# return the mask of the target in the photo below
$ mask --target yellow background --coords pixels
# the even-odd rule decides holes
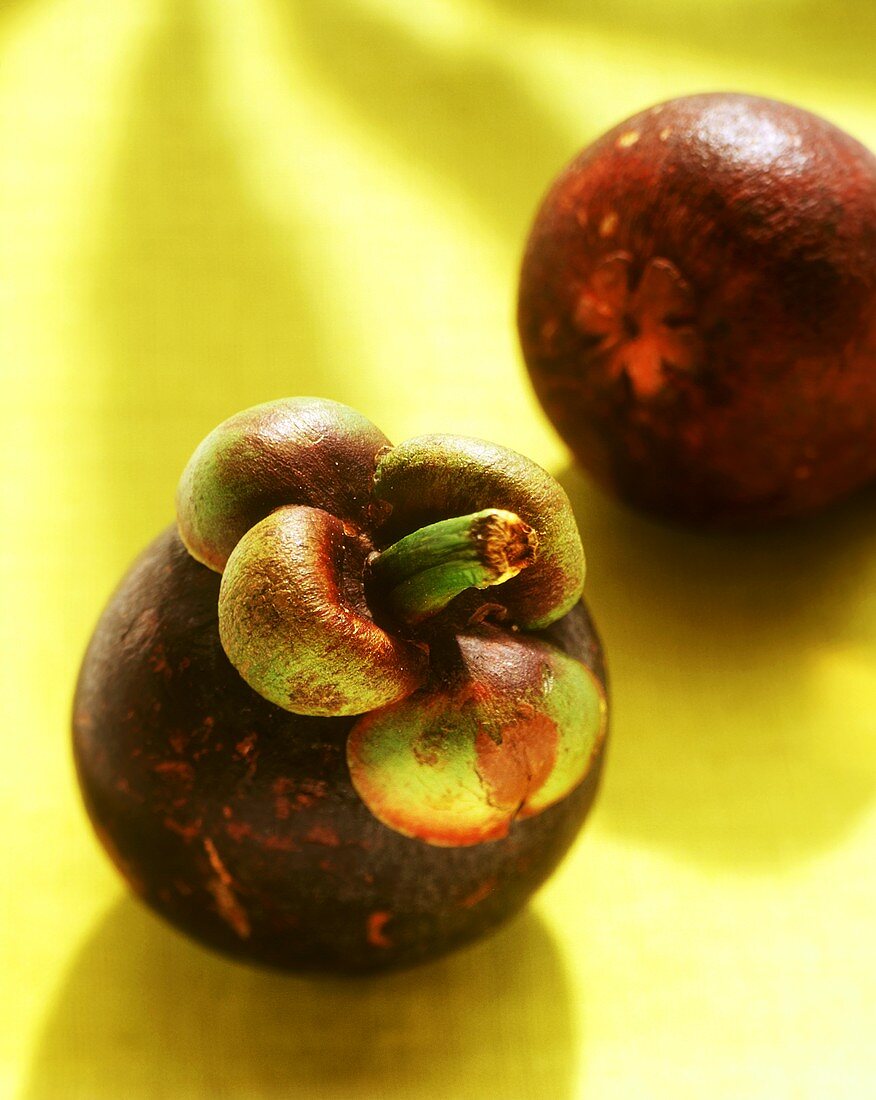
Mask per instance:
[[[25,1098],[317,1097],[321,1098],[844,1098],[876,1095],[876,497],[871,493],[818,520],[760,536],[715,537],[669,529],[610,503],[576,472],[533,402],[519,359],[512,323],[517,262],[531,213],[549,179],[577,148],[640,106],[684,92],[734,88],[790,99],[821,112],[876,148],[875,6],[868,0],[244,0],[5,0],[0,6],[0,649],[2,728],[0,1092]],[[379,981],[322,983],[246,970],[192,946],[130,900],[92,837],[79,804],[68,751],[68,710],[78,661],[98,611],[133,554],[170,518],[176,477],[192,448],[216,422],[246,405],[288,394],[321,394],[359,407],[395,439],[438,429],[485,436],[526,452],[559,474],[576,507],[590,563],[588,593],[612,660],[615,732],[603,797],[571,856],[525,915],[490,940],[437,964]]]

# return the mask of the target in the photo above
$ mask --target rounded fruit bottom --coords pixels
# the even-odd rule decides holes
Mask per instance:
[[[188,556],[174,528],[166,530],[135,562],[100,618],[83,663],[74,704],[73,739],[78,776],[90,818],[107,851],[134,891],[166,919],[202,943],[239,959],[296,971],[358,973],[405,966],[431,959],[481,935],[518,911],[561,860],[590,810],[599,782],[605,743],[584,780],[566,799],[540,814],[514,823],[505,839],[459,848],[434,847],[388,829],[372,815],[351,786],[345,755],[346,739],[357,718],[315,718],[291,714],[264,700],[247,685],[227,660],[218,636],[217,605],[220,577]],[[583,602],[541,635],[586,664],[605,683],[602,648]]]

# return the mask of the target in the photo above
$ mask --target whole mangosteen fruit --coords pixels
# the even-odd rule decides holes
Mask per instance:
[[[656,513],[685,521],[719,524],[761,523],[818,509],[876,478],[876,160],[866,148],[832,124],[796,106],[747,95],[714,93],[676,99],[650,108],[615,127],[583,151],[554,182],[535,218],[522,263],[518,317],[523,353],[537,394],[552,421],[583,467],[624,499]]]
[[[581,596],[585,561],[567,497],[547,472],[519,454],[479,440],[434,434],[393,446],[368,420],[341,404],[304,397],[256,406],[219,425],[196,450],[179,483],[177,525],[158,536],[135,563],[106,607],[85,655],[74,703],[74,755],[85,803],[99,837],[129,884],[152,907],[191,936],[237,957],[296,970],[354,972],[405,965],[437,955],[486,931],[519,909],[567,851],[593,801],[601,770],[606,731],[605,672],[601,648]]]

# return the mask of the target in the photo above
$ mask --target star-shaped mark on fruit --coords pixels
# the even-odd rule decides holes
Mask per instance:
[[[700,343],[695,324],[693,290],[672,261],[658,257],[649,259],[637,282],[633,277],[633,257],[623,250],[606,255],[597,265],[579,297],[574,314],[575,325],[582,332],[598,339],[597,352],[606,357],[609,376],[614,380],[626,375],[636,396],[643,399],[652,398],[663,389],[671,372],[691,372],[696,368],[700,355]]]

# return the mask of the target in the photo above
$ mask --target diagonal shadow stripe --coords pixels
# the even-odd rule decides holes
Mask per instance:
[[[300,241],[283,238],[249,191],[240,166],[241,151],[229,140],[214,100],[208,28],[200,24],[193,0],[165,0],[160,28],[145,49],[133,86],[123,147],[115,171],[104,241],[93,267],[93,307],[108,369],[103,382],[106,413],[102,424],[110,539],[124,540],[124,558],[171,518],[176,480],[192,448],[215,424],[240,408],[289,393],[330,393],[332,370],[324,338],[323,315],[307,284],[311,258]]]

